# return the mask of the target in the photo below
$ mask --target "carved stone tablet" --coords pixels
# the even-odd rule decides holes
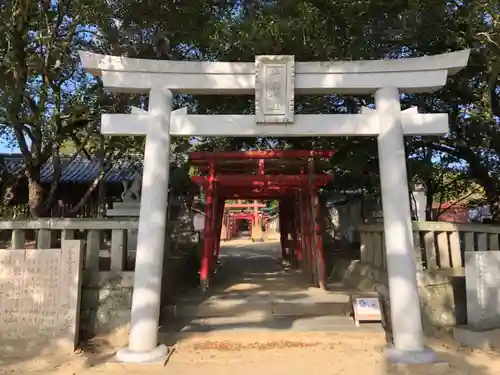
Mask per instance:
[[[500,251],[465,251],[465,258],[466,291],[467,307],[467,317],[468,323],[472,328],[479,329],[488,329],[500,327]]]
[[[288,55],[269,56],[256,56],[255,99],[256,122],[264,124],[275,123],[293,123],[294,119],[294,56]]]
[[[65,240],[61,249],[17,250],[0,250],[0,346],[28,351],[34,348],[43,346],[54,345],[70,352],[74,350],[78,337],[79,307],[81,280],[82,242],[74,240]]]

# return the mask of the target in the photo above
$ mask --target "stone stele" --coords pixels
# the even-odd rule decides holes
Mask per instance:
[[[494,328],[500,328],[500,251],[467,251],[465,254],[465,263],[466,285],[467,312],[468,325],[472,328],[478,330],[486,330]]]
[[[54,346],[63,351],[73,352],[77,344],[80,301],[82,261],[82,242],[75,240],[64,240],[61,249],[13,250],[0,250],[0,348],[3,353],[38,350],[50,346]]]

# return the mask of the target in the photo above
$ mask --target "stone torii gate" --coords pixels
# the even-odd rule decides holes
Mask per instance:
[[[470,51],[465,50],[441,55],[406,59],[344,62],[294,62],[294,56],[257,56],[255,63],[235,62],[165,61],[125,58],[80,52],[83,67],[90,73],[101,77],[105,87],[116,92],[149,94],[148,112],[129,114],[102,114],[101,133],[108,135],[129,135],[146,136],[142,189],[131,318],[129,346],[118,351],[116,359],[126,362],[142,362],[160,359],[166,355],[167,347],[158,344],[158,331],[169,174],[170,136],[177,136],[287,136],[308,137],[329,136],[377,136],[378,146],[393,338],[393,346],[387,348],[386,354],[391,360],[411,362],[429,362],[435,359],[434,353],[425,348],[416,278],[405,154],[404,135],[446,134],[448,130],[448,114],[419,114],[416,108],[402,111],[400,105],[400,93],[433,92],[446,84],[447,76],[456,73],[467,64]],[[172,92],[191,94],[256,94],[256,115],[189,115],[186,108],[172,111]],[[375,110],[366,108],[360,114],[312,115],[294,115],[294,94],[333,94],[375,94]]]

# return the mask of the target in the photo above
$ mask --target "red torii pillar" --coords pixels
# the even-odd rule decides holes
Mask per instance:
[[[252,241],[255,242],[263,242],[263,236],[261,225],[262,225],[260,216],[259,215],[257,200],[254,200],[254,207],[253,216],[254,216],[252,228]]]
[[[205,219],[204,234],[202,256],[200,270],[200,285],[202,290],[208,290],[210,283],[210,278],[212,251],[214,244],[214,240],[213,236],[215,227],[214,224],[214,216],[215,182],[215,164],[214,159],[210,159],[210,167],[207,187],[205,193]]]

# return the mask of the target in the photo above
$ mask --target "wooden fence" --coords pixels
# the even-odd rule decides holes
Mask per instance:
[[[413,237],[417,270],[438,270],[464,267],[464,251],[485,251],[500,250],[499,245],[500,226],[480,224],[468,224],[440,222],[413,222]],[[386,260],[383,224],[366,224],[359,227],[361,246],[361,262],[374,264],[377,268],[386,269]]]

